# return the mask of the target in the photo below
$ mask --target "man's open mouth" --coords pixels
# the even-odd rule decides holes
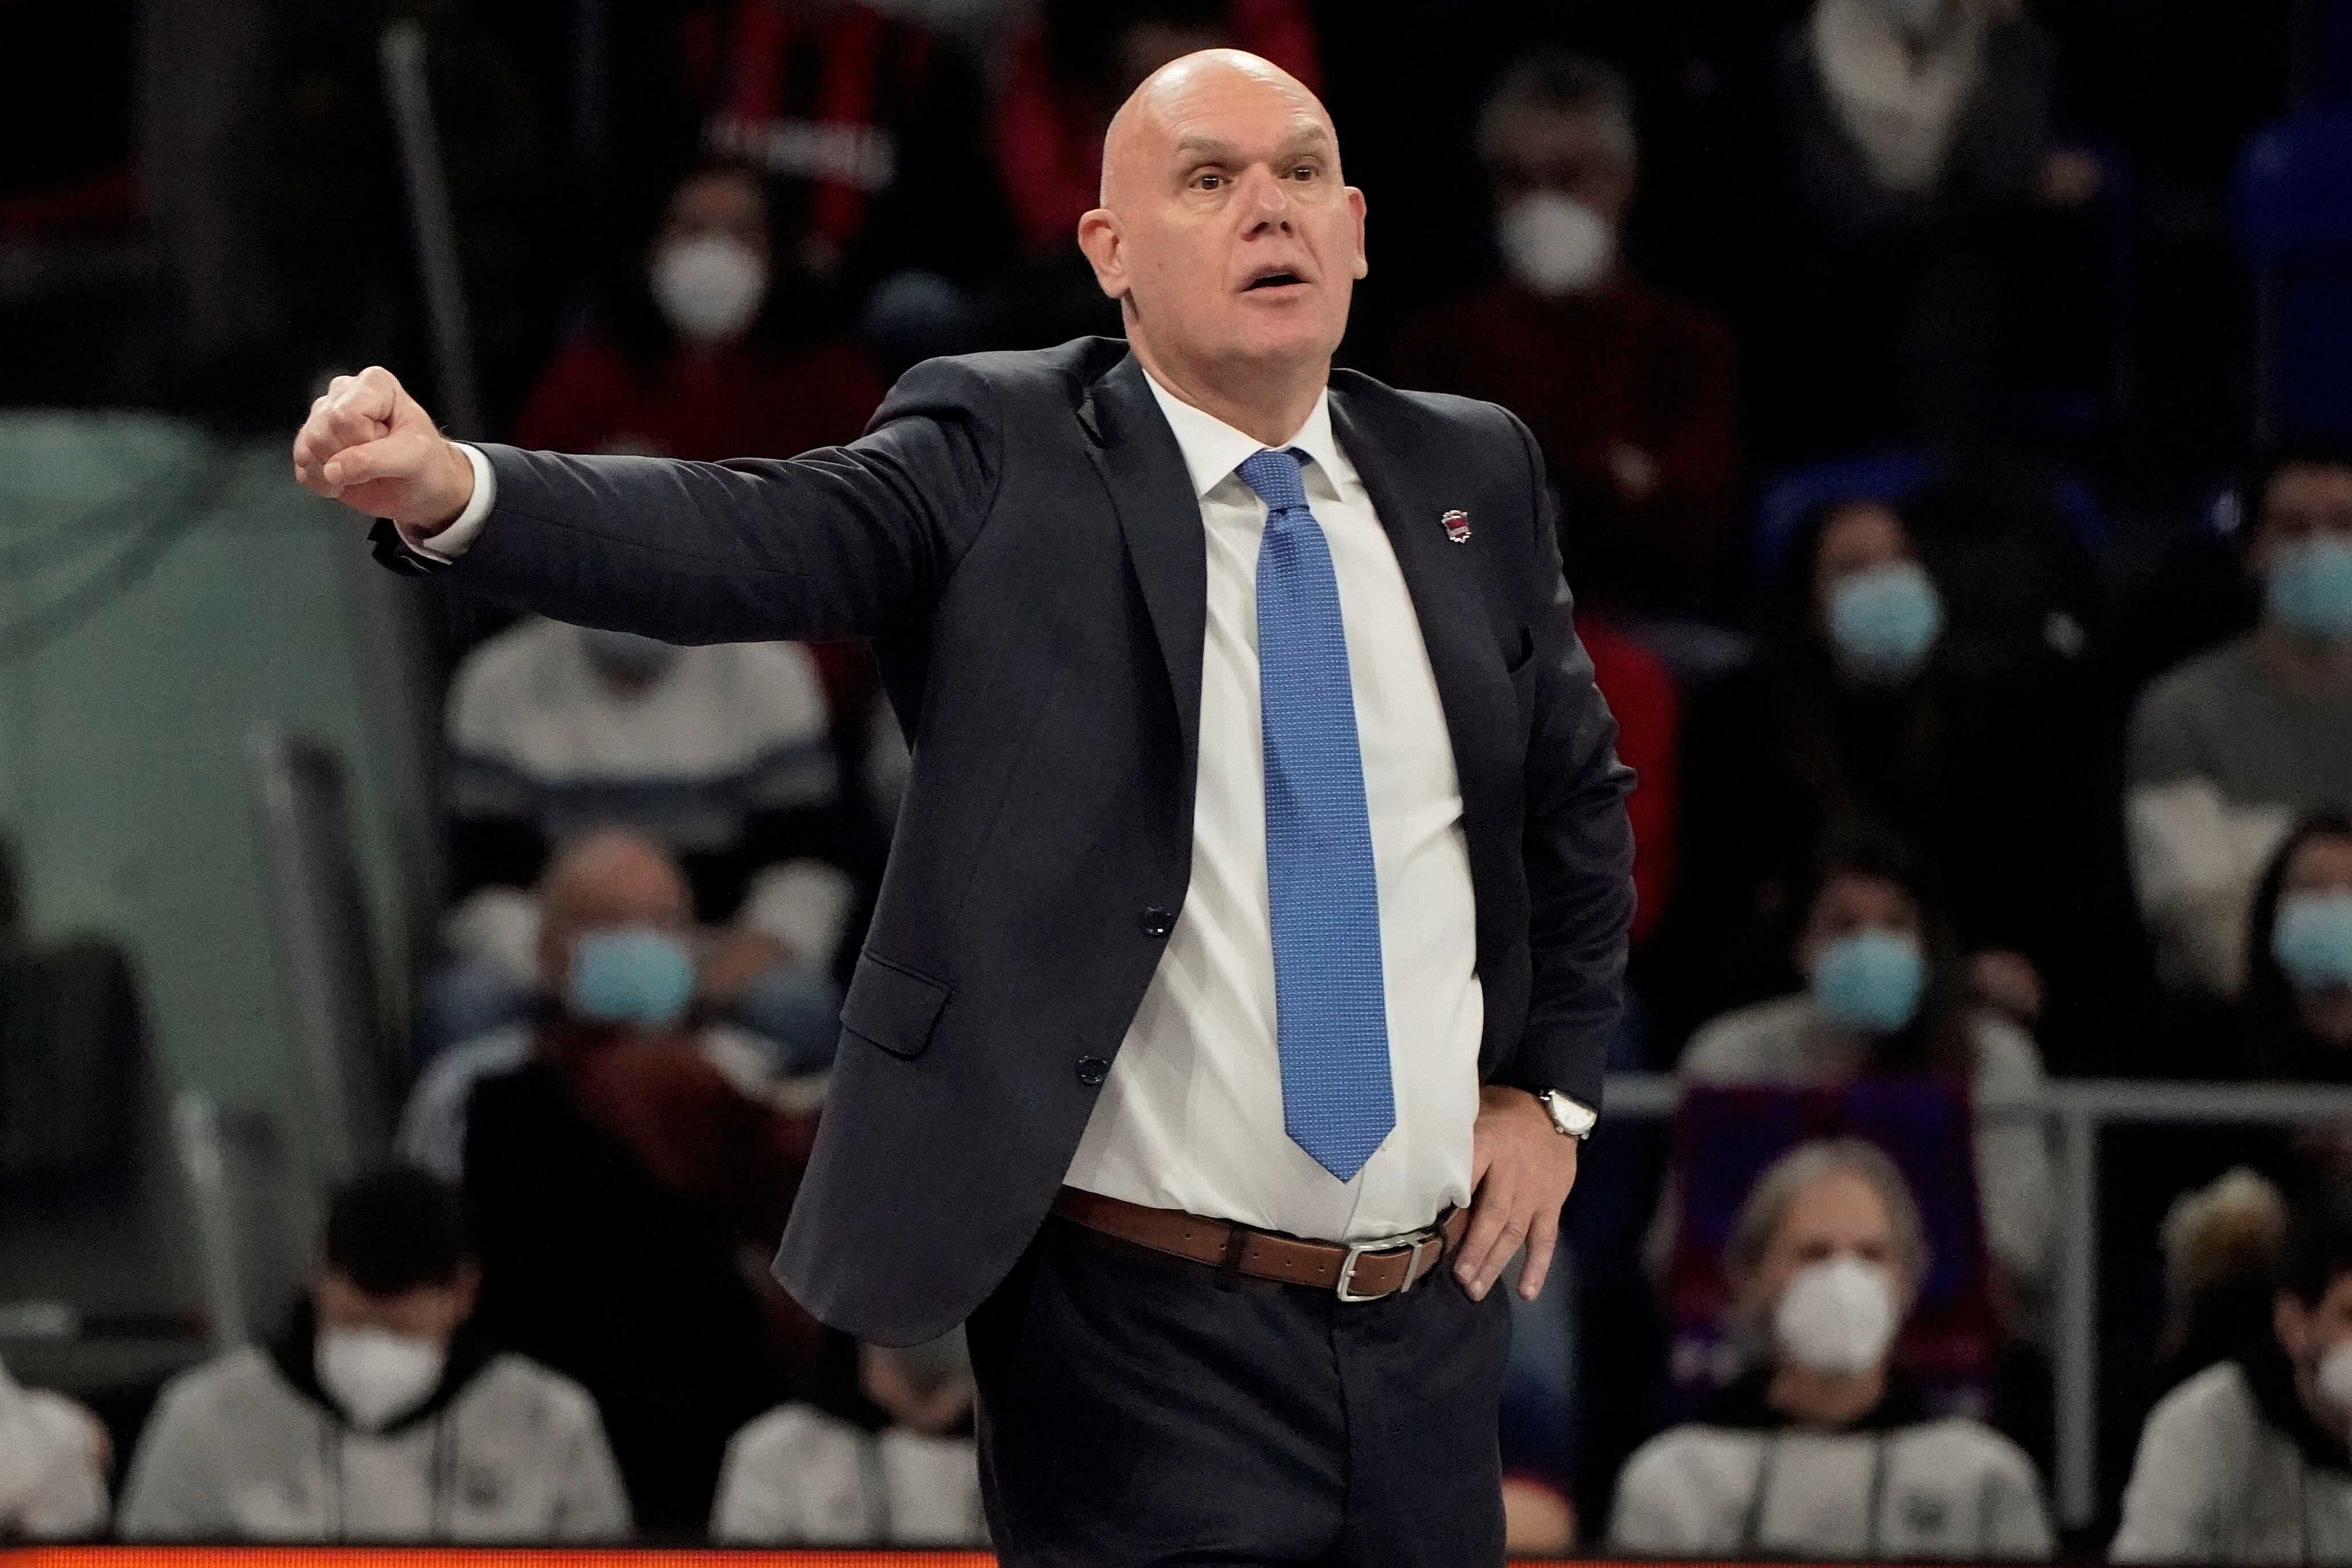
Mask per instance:
[[[1297,273],[1286,269],[1268,272],[1254,279],[1245,287],[1244,291],[1255,291],[1265,288],[1294,286],[1304,281]]]

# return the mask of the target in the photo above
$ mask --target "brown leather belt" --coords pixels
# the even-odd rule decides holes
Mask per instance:
[[[1081,1227],[1141,1247],[1258,1279],[1333,1291],[1343,1302],[1369,1301],[1404,1292],[1433,1271],[1459,1243],[1469,1223],[1466,1210],[1451,1209],[1429,1227],[1400,1236],[1349,1244],[1304,1240],[1172,1210],[1153,1208],[1067,1186],[1060,1189],[1051,1213]]]

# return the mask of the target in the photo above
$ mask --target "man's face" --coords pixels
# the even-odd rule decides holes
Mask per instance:
[[[469,1263],[447,1284],[420,1286],[391,1296],[370,1296],[339,1270],[324,1268],[313,1283],[312,1297],[320,1329],[374,1329],[446,1346],[474,1309],[478,1285],[478,1273]]]
[[[1636,183],[1635,165],[1601,115],[1587,109],[1530,106],[1511,114],[1500,126],[1504,132],[1487,156],[1486,165],[1492,195],[1498,212],[1530,194],[1549,193],[1574,199],[1622,228],[1633,198]]]
[[[1366,274],[1363,196],[1343,182],[1335,132],[1314,98],[1271,68],[1230,63],[1247,57],[1192,57],[1149,82],[1121,117],[1106,148],[1106,205],[1082,220],[1080,237],[1106,294],[1124,301],[1131,338],[1171,368],[1292,364],[1328,359],[1345,331],[1354,280]]]
[[[767,262],[769,256],[766,197],[756,178],[747,172],[719,170],[698,174],[683,182],[671,196],[656,242],[658,247],[700,238],[721,237],[739,243]]]
[[[2332,464],[2294,463],[2283,468],[2269,483],[2255,521],[2248,563],[2258,578],[2267,573],[2281,555],[2313,538],[2325,534],[2352,544],[2352,469]]]
[[[1905,1278],[1892,1219],[1873,1185],[1851,1170],[1835,1170],[1801,1189],[1790,1203],[1751,1279],[1744,1282],[1741,1292],[1768,1313],[1776,1308],[1794,1276],[1809,1266],[1848,1256],[1884,1268],[1905,1298],[1916,1282]]]
[[[1831,943],[1864,931],[1878,930],[1924,944],[1923,920],[1916,901],[1898,884],[1880,878],[1854,873],[1841,873],[1826,879],[1816,896],[1798,943],[1795,958],[1801,972],[1809,973]]]
[[[647,927],[684,938],[692,929],[691,898],[677,868],[651,846],[617,836],[586,845],[550,872],[543,893],[540,948],[541,979],[549,995],[566,995],[577,942],[593,931]]]
[[[2298,1384],[2314,1415],[2331,1430],[2342,1430],[2344,1416],[2316,1396],[2315,1379],[2319,1363],[2332,1351],[2352,1341],[2352,1273],[2339,1273],[2316,1303],[2305,1303],[2292,1291],[2279,1291],[2273,1302],[2273,1328],[2277,1340],[2296,1369]]]

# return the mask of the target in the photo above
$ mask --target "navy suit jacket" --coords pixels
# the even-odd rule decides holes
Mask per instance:
[[[1049,350],[931,361],[903,377],[858,442],[788,459],[708,464],[484,448],[497,477],[495,510],[448,581],[555,618],[681,643],[869,637],[914,757],[878,904],[843,1009],[841,1047],[815,1149],[776,1263],[779,1278],[820,1320],[883,1344],[919,1342],[955,1326],[1000,1282],[1038,1231],[1186,897],[1192,848],[1205,611],[1204,528],[1177,442],[1124,343],[1092,338]],[[1615,728],[1562,605],[1553,500],[1538,449],[1518,420],[1489,404],[1397,391],[1344,371],[1329,385],[1333,424],[1390,536],[1426,642],[1459,774],[1485,1007],[1481,1077],[1600,1101],[1604,1046],[1617,1019],[1632,901],[1628,771],[1614,757]],[[406,571],[429,570],[383,525],[379,554]],[[1442,516],[1466,512],[1470,538],[1452,542]]]

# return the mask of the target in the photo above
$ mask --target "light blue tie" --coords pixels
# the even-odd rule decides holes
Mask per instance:
[[[1394,1126],[1377,880],[1341,605],[1328,542],[1308,507],[1300,470],[1307,455],[1295,449],[1262,450],[1238,466],[1239,475],[1270,509],[1257,564],[1256,587],[1265,763],[1266,848],[1285,1119],[1289,1136],[1337,1178],[1351,1180]]]

